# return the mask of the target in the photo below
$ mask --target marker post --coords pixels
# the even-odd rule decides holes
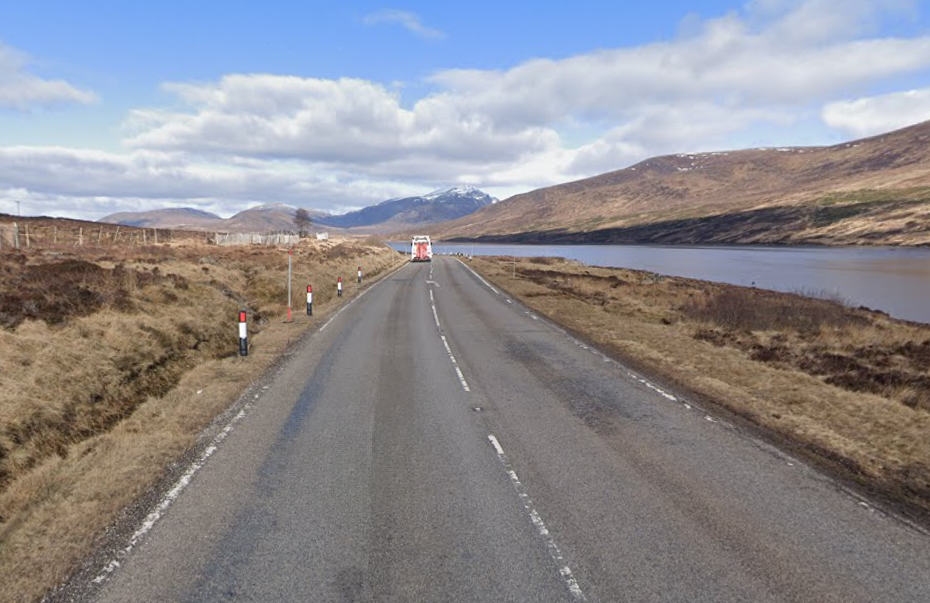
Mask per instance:
[[[342,297],[343,289],[343,285],[341,276],[339,276],[337,282],[337,297]]]
[[[312,285],[307,285],[307,315],[312,317],[313,313],[312,308],[313,300]]]
[[[246,311],[239,311],[239,356],[247,356],[248,354],[247,320],[247,315]]]
[[[359,265],[357,272],[358,284],[361,284],[362,282],[362,270],[360,266]]]

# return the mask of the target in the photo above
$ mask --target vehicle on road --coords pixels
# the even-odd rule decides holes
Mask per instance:
[[[431,261],[433,255],[430,237],[425,235],[420,235],[418,236],[413,236],[411,246],[411,261],[416,262],[423,261],[427,262]]]

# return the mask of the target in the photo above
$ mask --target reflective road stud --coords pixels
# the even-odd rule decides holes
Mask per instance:
[[[311,317],[313,313],[312,310],[312,301],[313,299],[312,286],[308,284],[307,289],[307,315]]]
[[[339,276],[337,282],[337,297],[341,297],[342,295],[343,289],[343,285],[341,276]]]
[[[239,356],[247,356],[248,354],[247,322],[246,318],[247,314],[246,311],[239,311]]]

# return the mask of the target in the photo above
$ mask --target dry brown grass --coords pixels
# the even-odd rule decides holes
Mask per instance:
[[[0,306],[5,326],[0,329],[0,577],[0,601],[32,601],[63,580],[121,509],[143,493],[195,442],[198,433],[235,400],[239,392],[277,359],[289,343],[335,308],[335,280],[341,274],[346,284],[346,301],[356,293],[355,269],[360,264],[371,279],[392,266],[393,251],[359,240],[303,242],[294,254],[294,322],[285,323],[287,251],[267,248],[220,248],[201,245],[83,249],[80,254],[52,255],[38,251],[0,254]],[[241,307],[250,310],[250,357],[237,357],[236,314]],[[315,317],[306,317],[303,292],[307,283],[314,284]],[[87,304],[73,303],[75,294]]]
[[[895,321],[882,314],[848,307],[831,301],[619,269],[594,268],[562,260],[519,259],[514,280],[510,258],[474,259],[475,268],[539,312],[583,335],[643,370],[678,385],[753,422],[860,483],[927,516],[930,511],[930,335],[930,326]]]

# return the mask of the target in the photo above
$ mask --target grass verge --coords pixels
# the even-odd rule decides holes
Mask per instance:
[[[930,516],[930,354],[930,326],[895,320],[882,313],[848,307],[835,301],[626,270],[598,268],[552,258],[529,258],[517,261],[515,278],[512,258],[474,258],[473,267],[529,307],[581,335],[639,369],[675,385],[754,424],[773,437],[925,522]]]

